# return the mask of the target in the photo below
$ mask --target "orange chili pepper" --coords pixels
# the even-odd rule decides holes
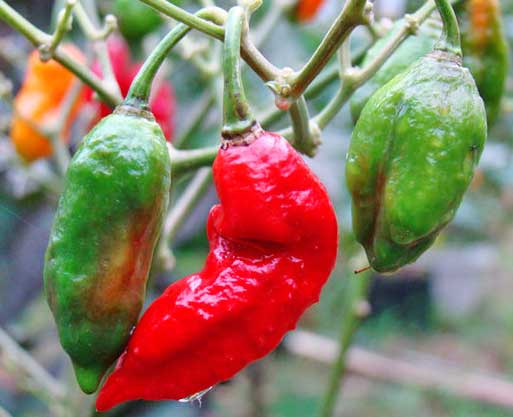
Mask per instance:
[[[485,48],[489,42],[494,41],[493,33],[494,17],[497,13],[498,3],[496,0],[489,0],[485,1],[481,0],[470,0],[468,7],[470,16],[472,31],[471,35],[475,37],[473,40],[477,48]]]
[[[34,51],[29,55],[27,70],[23,84],[14,100],[14,114],[11,129],[11,138],[19,155],[28,162],[50,156],[52,152],[52,146],[50,140],[39,131],[38,127],[48,127],[57,120],[61,106],[76,79],[75,75],[53,59],[45,63],[40,60],[38,51]],[[67,142],[69,138],[69,128],[77,115],[82,103],[82,97],[78,97],[67,119],[65,129],[62,140]],[[76,60],[84,62],[85,58],[80,51],[71,45],[63,45],[64,50]]]

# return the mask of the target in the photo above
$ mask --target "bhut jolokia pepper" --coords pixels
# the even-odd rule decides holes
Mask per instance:
[[[509,54],[507,41],[504,31],[499,0],[467,0],[459,6],[458,14],[462,31],[463,64],[470,70],[476,82],[480,94],[484,101],[487,113],[489,127],[496,119],[500,112],[501,100],[505,90],[508,68]]]
[[[431,19],[421,26],[416,34],[409,37],[402,43],[372,78],[368,81],[354,93],[350,101],[350,106],[353,122],[357,121],[363,108],[371,96],[380,88],[401,72],[406,69],[417,60],[432,50],[437,39],[439,38],[441,26],[438,20]],[[366,54],[361,64],[364,65],[373,60],[405,24],[403,19],[397,21],[389,32],[372,46]]]
[[[33,51],[29,57],[26,74],[22,86],[14,100],[14,113],[11,130],[11,138],[19,155],[28,162],[47,157],[52,154],[52,146],[50,140],[37,129],[50,128],[59,119],[61,106],[70,92],[73,84],[77,79],[70,71],[54,60],[44,62],[40,60],[38,51]],[[66,128],[62,140],[69,140],[68,130],[81,107],[82,99],[79,95],[66,120]],[[77,61],[83,62],[84,58],[81,52],[70,44],[66,44],[61,47]]]
[[[294,17],[300,22],[304,23],[309,21],[313,19],[317,14],[323,5],[325,0],[298,0],[298,1],[295,7],[294,13]]]
[[[71,358],[79,384],[86,393],[94,392],[106,370],[123,350],[141,309],[152,256],[168,201],[171,171],[169,155],[163,132],[148,109],[147,103],[153,78],[168,49],[168,44],[164,43],[155,49],[137,76],[125,101],[110,115],[101,120],[83,140],[67,171],[65,189],[60,199],[46,254],[44,274],[46,295],[57,324],[62,345]]]
[[[129,40],[135,41],[139,40],[145,36],[159,28],[164,21],[158,13],[150,7],[138,1],[130,0],[115,0],[113,10],[114,14],[117,16],[120,30],[124,37]]]
[[[157,122],[161,127],[167,140],[172,140],[174,129],[174,118],[176,111],[176,104],[173,86],[169,81],[160,79],[155,80],[151,95],[149,99],[149,107]],[[120,37],[112,36],[108,41],[108,50],[115,78],[118,83],[123,97],[127,94],[136,75],[141,68],[142,64],[132,62],[130,50],[126,42]],[[111,113],[112,109],[104,103],[97,103],[99,104],[97,121]],[[100,65],[96,62],[92,70],[99,75],[101,75]],[[91,102],[93,95],[93,90],[87,89],[86,99]]]
[[[230,378],[246,366],[274,349],[287,331],[293,329],[304,310],[318,299],[322,287],[334,267],[338,242],[338,229],[335,214],[325,189],[301,158],[282,136],[263,131],[250,115],[241,86],[238,63],[241,29],[244,11],[236,6],[229,12],[225,38],[225,115],[224,140],[213,166],[214,180],[220,201],[209,213],[207,228],[210,251],[203,269],[172,284],[147,310],[136,327],[125,352],[99,394],[96,405],[98,410],[104,411],[124,401],[135,399],[183,399]]]
[[[354,130],[347,158],[346,173],[348,186],[352,196],[353,229],[358,240],[365,248],[371,266],[379,272],[389,272],[415,260],[433,243],[442,228],[452,219],[471,180],[486,140],[486,113],[474,81],[467,69],[461,66],[461,53],[458,28],[453,10],[446,0],[436,0],[443,19],[444,29],[441,38],[434,51],[418,61],[375,93],[365,106]]]

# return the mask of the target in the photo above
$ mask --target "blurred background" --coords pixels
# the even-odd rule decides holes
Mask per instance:
[[[342,417],[414,416],[419,417],[483,417],[513,416],[513,117],[513,80],[511,71],[499,121],[493,126],[476,177],[455,219],[432,247],[417,263],[393,276],[373,276],[369,295],[370,313],[357,333],[348,358],[348,372],[335,415]],[[341,224],[341,244],[337,267],[324,290],[320,302],[303,316],[299,331],[291,333],[276,351],[203,397],[200,403],[134,402],[108,413],[112,416],[143,417],[203,416],[218,417],[309,417],[314,415],[327,383],[348,293],[356,278],[352,270],[366,265],[365,255],[350,234],[350,202],[344,179],[344,159],[353,125],[346,107],[323,133],[323,143],[316,158],[307,160],[329,190]],[[68,361],[59,344],[54,323],[41,291],[43,259],[58,194],[52,183],[51,165],[44,159],[28,165],[18,159],[8,136],[12,111],[10,98],[4,87],[0,115],[0,326],[47,370],[73,392],[74,416],[92,416],[91,400],[78,392]],[[263,32],[261,24],[276,3],[264,0],[264,6],[255,17],[255,37],[262,36],[261,50],[275,65],[297,68],[309,57],[342,5],[340,0],[327,0],[314,20],[301,25],[284,16]],[[215,190],[210,189],[179,231],[173,249],[177,266],[171,271],[158,272],[154,267],[148,291],[148,303],[170,283],[201,268],[208,249],[204,227],[209,208],[216,202]],[[5,342],[0,344],[0,406],[16,417],[51,416],[61,413],[25,376],[8,355]],[[190,60],[184,60],[185,49],[179,49],[171,58],[161,76],[173,82],[176,106],[173,112],[175,137],[188,128],[188,123],[202,105],[202,95],[210,81]],[[20,88],[31,46],[25,39],[0,22],[0,71],[3,84],[10,79],[13,95]],[[51,0],[7,2],[41,29],[50,31],[54,4]],[[208,112],[187,143],[191,147],[217,142],[221,117],[218,105]],[[249,70],[244,71],[253,107],[264,116],[272,106],[273,96]],[[376,20],[400,18],[413,3],[400,0],[375,0]],[[144,58],[166,31],[165,23],[143,39],[129,40],[133,62]],[[510,48],[513,43],[513,0],[501,0]],[[336,82],[310,103],[312,114],[322,108],[337,89]],[[351,40],[355,51],[369,43],[369,34],[362,28]],[[88,120],[72,128],[71,148],[80,140]],[[71,37],[87,54],[91,53],[79,30],[72,31]],[[112,1],[97,1],[101,13],[112,12]],[[175,185],[172,199],[178,198],[188,178]],[[201,46],[205,38],[195,34],[190,42]],[[198,5],[184,2],[182,6],[193,11]],[[30,358],[21,357],[18,361],[31,367]],[[277,130],[289,121],[285,120],[274,125]]]

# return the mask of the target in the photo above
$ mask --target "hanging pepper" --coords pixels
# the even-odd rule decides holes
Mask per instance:
[[[174,118],[176,111],[176,102],[173,87],[169,81],[157,79],[151,95],[149,101],[150,110],[161,127],[167,140],[172,140],[174,129]],[[141,68],[142,64],[132,62],[129,48],[125,41],[120,37],[112,36],[109,40],[107,44],[114,75],[118,83],[123,97],[127,94],[136,75]],[[102,118],[110,114],[112,111],[110,107],[103,103],[99,103],[98,116],[97,121]],[[101,70],[99,64],[95,63],[92,70],[97,74],[101,76]],[[88,101],[92,101],[93,93],[92,89],[87,89],[86,97]]]
[[[296,19],[300,22],[305,23],[312,20],[316,16],[323,5],[325,0],[298,0],[298,1],[295,7],[295,11],[294,15]]]
[[[417,33],[407,38],[386,61],[376,74],[354,93],[350,101],[350,107],[353,120],[356,123],[364,106],[372,95],[380,88],[397,75],[406,69],[417,60],[432,50],[434,45],[440,34],[441,26],[437,20],[431,19],[420,27]],[[405,24],[403,19],[396,22],[392,28],[384,37],[380,39],[369,49],[364,58],[361,65],[364,66],[373,60]]]
[[[98,410],[104,411],[124,401],[135,399],[181,399],[202,391],[231,377],[250,363],[264,356],[276,347],[286,332],[292,329],[306,308],[317,301],[322,287],[333,269],[337,251],[338,231],[335,214],[325,189],[294,149],[279,135],[263,131],[250,114],[240,80],[239,58],[241,28],[245,12],[239,7],[234,7],[229,11],[225,37],[225,122],[222,146],[213,165],[214,181],[220,201],[209,213],[207,227],[210,251],[202,270],[174,283],[151,304],[136,327],[125,352],[99,394],[96,405]]]
[[[434,50],[376,92],[367,103],[355,127],[347,156],[346,173],[347,181],[352,197],[353,228],[357,239],[365,248],[371,267],[380,272],[391,272],[419,257],[434,241],[445,225],[451,221],[472,178],[486,139],[486,113],[474,81],[468,70],[462,66],[458,27],[454,13],[447,0],[436,0],[445,26],[441,38]]]
[[[496,120],[500,112],[500,105],[505,89],[508,72],[509,53],[507,39],[503,27],[500,3],[496,0],[465,0],[458,9],[458,14],[462,31],[463,64],[470,70],[476,82],[480,94],[484,101],[486,107],[489,127]]]
[[[135,80],[124,103],[116,108],[113,114],[102,119],[84,139],[72,160],[66,175],[65,189],[60,199],[46,254],[44,274],[46,296],[57,323],[61,343],[71,358],[79,384],[85,393],[95,392],[104,373],[123,350],[143,304],[146,283],[153,253],[167,205],[170,185],[170,160],[163,132],[148,109],[147,102],[155,72],[166,55],[157,47]]]
[[[138,1],[130,0],[115,0],[113,10],[114,14],[117,16],[120,30],[124,37],[129,40],[135,41],[139,40],[145,36],[159,28],[164,21],[158,13],[150,7]]]
[[[40,60],[38,51],[33,51],[30,55],[25,77],[22,86],[14,100],[14,113],[11,129],[11,138],[18,154],[26,161],[30,162],[50,156],[52,152],[52,146],[50,140],[37,129],[51,128],[60,116],[61,106],[70,92],[72,86],[78,79],[68,70],[55,60],[44,62]],[[82,97],[79,96],[73,106],[66,121],[64,132],[61,139],[65,141],[69,141],[69,130],[79,111],[83,102]],[[70,44],[65,44],[61,48],[74,59],[81,62],[85,60],[81,52]]]

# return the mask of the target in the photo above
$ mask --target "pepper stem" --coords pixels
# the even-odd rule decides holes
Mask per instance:
[[[152,84],[160,67],[172,49],[192,28],[184,24],[178,24],[161,40],[157,46],[148,57],[132,82],[130,89],[124,102],[125,105],[134,106],[140,108],[147,109],[147,104],[150,96]],[[210,7],[199,10],[196,14],[196,16],[213,22],[220,25],[224,22],[223,15],[217,7]]]
[[[460,57],[462,56],[461,42],[460,37],[460,32],[456,16],[449,0],[435,0],[436,5],[442,19],[443,25],[443,29],[441,37],[435,46],[435,49],[452,53]]]
[[[240,52],[242,31],[245,20],[245,12],[242,7],[237,6],[230,9],[226,23],[225,30],[225,36],[223,60],[224,84],[224,98],[223,102],[224,120],[224,125],[222,131],[222,136],[229,139],[234,136],[240,135],[251,130],[256,122],[252,114],[247,101],[242,83],[240,63]]]

